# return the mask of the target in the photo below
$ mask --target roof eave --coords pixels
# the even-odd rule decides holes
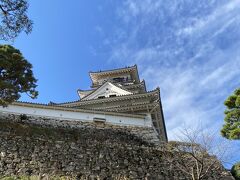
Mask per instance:
[[[137,66],[136,64],[133,66],[123,68],[113,69],[114,70],[109,70],[94,72],[90,71],[89,74],[90,77],[92,81],[92,83],[93,85],[95,81],[94,79],[95,77],[93,76],[96,76],[107,73],[117,73],[121,71],[127,70],[132,71],[134,71],[136,76],[137,82],[140,82],[139,74],[138,73]]]

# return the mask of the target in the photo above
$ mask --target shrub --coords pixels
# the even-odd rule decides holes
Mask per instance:
[[[234,176],[236,180],[240,180],[240,162],[239,162],[234,165],[233,166],[231,170],[232,175]]]

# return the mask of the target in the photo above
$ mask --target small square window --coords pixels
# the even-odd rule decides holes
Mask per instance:
[[[93,122],[98,125],[102,125],[105,124],[106,120],[105,118],[99,118],[95,117],[94,119],[93,117]]]

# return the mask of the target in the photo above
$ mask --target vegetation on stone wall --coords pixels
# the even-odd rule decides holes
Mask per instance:
[[[224,169],[222,165],[221,166],[221,161],[228,159],[228,146],[224,142],[220,142],[215,140],[215,135],[207,133],[199,129],[194,130],[194,129],[189,130],[189,129],[182,130],[181,141],[171,141],[165,146],[166,152],[170,151],[171,154],[165,152],[165,159],[171,164],[175,164],[174,168],[178,169],[180,171],[188,178],[194,180],[199,180],[206,179],[210,176],[214,177],[216,173]]]
[[[1,177],[0,176],[1,180],[77,180],[75,179],[82,180],[87,180],[88,177],[84,177],[80,179],[81,178],[76,177],[64,176],[55,176],[53,175],[51,176],[43,174],[39,174],[41,175],[25,176],[7,176]]]

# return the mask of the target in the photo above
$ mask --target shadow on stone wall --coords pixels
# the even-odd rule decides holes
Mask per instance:
[[[36,175],[43,174],[72,177],[74,179],[79,179],[83,178],[88,179],[167,179],[171,180],[178,179],[187,179],[181,172],[174,170],[174,166],[167,163],[163,157],[164,154],[160,148],[151,143],[145,141],[126,130],[97,128],[87,126],[75,129],[67,128],[42,127],[37,125],[20,122],[12,122],[2,119],[0,122],[0,176],[13,175]]]

